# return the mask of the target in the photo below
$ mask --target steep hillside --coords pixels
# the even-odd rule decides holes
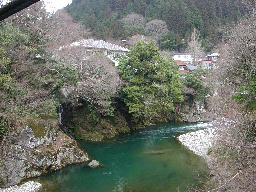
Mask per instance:
[[[138,33],[148,35],[153,35],[151,30],[147,29],[156,25],[152,25],[152,20],[159,24],[160,20],[164,21],[167,25],[168,31],[163,27],[161,27],[166,32],[162,34],[162,37],[157,39],[159,41],[168,42],[166,46],[162,44],[162,48],[167,48],[176,50],[186,46],[186,41],[190,35],[194,27],[200,30],[203,43],[205,47],[211,47],[216,44],[221,37],[220,25],[236,22],[246,11],[242,5],[240,0],[135,0],[73,0],[72,4],[67,7],[68,12],[77,20],[81,21],[86,27],[90,28],[95,36],[99,38],[115,38],[117,39],[129,37]]]

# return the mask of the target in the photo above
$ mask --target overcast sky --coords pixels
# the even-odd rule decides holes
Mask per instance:
[[[72,3],[72,0],[42,0],[45,2],[47,11],[52,12],[53,12],[66,6],[71,3]]]
[[[45,2],[46,8],[48,12],[53,12],[66,6],[72,2],[72,0],[42,0]],[[2,5],[6,4],[9,0],[0,0],[0,3],[4,4]]]

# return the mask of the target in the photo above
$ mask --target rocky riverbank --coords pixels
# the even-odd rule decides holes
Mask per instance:
[[[49,172],[58,170],[68,165],[78,163],[87,162],[89,159],[87,154],[79,148],[77,142],[62,132],[58,127],[56,122],[49,122],[43,121],[42,124],[38,121],[34,120],[19,127],[15,127],[15,130],[10,130],[8,134],[6,134],[1,143],[0,156],[0,187],[8,187],[19,184],[22,181],[33,177],[37,177],[43,174],[47,174]]]
[[[208,158],[208,151],[212,145],[213,143],[216,132],[216,127],[214,127],[212,123],[209,123],[207,128],[203,130],[199,130],[194,132],[190,132],[179,136],[178,139],[181,143],[196,154],[206,159]]]
[[[226,127],[233,123],[232,121],[224,118],[221,118],[208,123],[208,128],[201,130],[191,132],[183,134],[179,136],[178,135],[178,140],[185,146],[196,154],[202,157],[206,160],[207,160],[209,165],[210,157],[208,151],[209,153],[209,149],[213,146],[217,139],[217,136],[221,130],[221,129]]]
[[[42,185],[40,183],[31,181],[30,182],[26,182],[25,184],[18,186],[17,185],[4,189],[0,189],[0,192],[37,192],[41,189]]]

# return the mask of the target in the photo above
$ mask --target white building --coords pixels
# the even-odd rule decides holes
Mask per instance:
[[[129,49],[101,40],[88,39],[84,39],[79,41],[68,44],[70,45],[60,47],[59,50],[80,46],[84,47],[86,48],[86,52],[85,55],[94,55],[98,53],[102,53],[114,62],[116,67],[119,63],[118,62],[118,57],[121,55],[125,55],[129,50]]]
[[[211,60],[211,61],[216,62],[220,56],[220,54],[218,53],[213,53],[211,54],[206,56]]]
[[[180,54],[175,54],[173,57],[173,59],[177,61],[178,60],[183,62],[187,64],[191,64],[193,60],[193,59],[192,55],[184,53]]]

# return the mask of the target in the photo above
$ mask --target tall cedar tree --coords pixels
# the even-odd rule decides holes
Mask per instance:
[[[130,51],[125,58],[121,59],[120,64],[118,67],[121,76],[126,83],[122,91],[123,99],[134,119],[137,123],[142,122],[145,126],[151,123],[164,122],[171,120],[176,110],[175,104],[179,102],[183,101],[181,82],[179,76],[177,64],[172,59],[165,60],[160,54],[152,42],[150,43],[139,41]]]

